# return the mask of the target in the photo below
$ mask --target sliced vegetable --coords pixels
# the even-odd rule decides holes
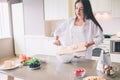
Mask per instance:
[[[39,59],[34,57],[30,59],[23,62],[22,64],[25,66],[30,65],[32,63],[40,63]]]

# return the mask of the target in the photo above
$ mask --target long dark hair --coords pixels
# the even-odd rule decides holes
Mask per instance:
[[[79,2],[81,2],[83,4],[84,12],[84,21],[86,17],[86,19],[91,19],[101,30],[102,32],[103,30],[101,26],[95,18],[92,11],[91,5],[89,0],[76,0],[75,5],[76,8],[76,4]]]

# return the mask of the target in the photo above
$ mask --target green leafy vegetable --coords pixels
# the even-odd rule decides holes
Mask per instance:
[[[39,59],[34,57],[24,62],[23,63],[24,66],[27,66],[31,64],[32,63],[40,63]]]

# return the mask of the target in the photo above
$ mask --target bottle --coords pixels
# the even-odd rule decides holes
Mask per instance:
[[[106,64],[110,66],[111,66],[111,60],[110,53],[109,52],[105,52],[104,55],[104,64]]]
[[[97,69],[98,71],[102,71],[103,73],[104,61],[104,50],[101,50],[101,53],[99,58],[101,59],[98,60]]]

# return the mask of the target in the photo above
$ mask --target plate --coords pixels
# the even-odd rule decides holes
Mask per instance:
[[[107,80],[105,78],[97,76],[89,76],[87,77],[86,77],[82,80]]]
[[[13,65],[14,66],[7,68],[3,66],[5,65],[0,65],[0,70],[9,70],[14,69],[20,66],[20,64],[17,64]]]

